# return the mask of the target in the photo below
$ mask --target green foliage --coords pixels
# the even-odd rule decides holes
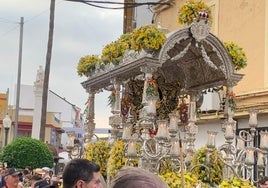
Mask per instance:
[[[166,36],[164,32],[158,29],[156,25],[144,25],[139,28],[136,28],[133,32],[133,42],[131,46],[131,48],[135,50],[136,51],[140,51],[143,49],[155,50],[159,50],[166,40]]]
[[[192,160],[191,165],[193,169],[192,174],[198,177],[198,179],[202,181],[203,183],[207,183],[213,186],[218,185],[222,180],[222,173],[223,163],[219,154],[215,148],[210,154],[207,149],[206,145],[195,152]],[[204,166],[209,166],[209,168],[208,169]]]
[[[206,5],[203,1],[199,0],[189,0],[180,8],[178,18],[178,23],[181,24],[186,25],[190,25],[193,21],[195,19],[199,20],[200,18],[199,12],[203,11],[207,13],[208,13],[209,17],[209,21],[212,22],[211,11],[208,5]]]
[[[148,86],[146,90],[146,93],[147,97],[157,97],[158,95],[157,86],[155,81],[151,79],[146,82],[148,82]]]
[[[3,151],[0,160],[7,163],[8,167],[25,168],[25,166],[30,166],[34,168],[38,168],[46,166],[52,168],[53,166],[54,158],[53,160],[53,155],[51,151],[46,144],[36,139],[31,138],[27,137],[23,137],[15,140],[11,143],[3,148]]]
[[[79,62],[77,66],[77,72],[79,76],[83,76],[83,75],[87,76],[87,74],[93,72],[95,70],[96,66],[96,65],[100,63],[100,57],[99,59],[98,55],[87,55],[85,56],[80,58]]]
[[[237,71],[242,69],[246,67],[247,65],[247,58],[245,53],[243,49],[233,42],[225,42],[224,44],[226,48],[227,49],[230,56],[234,65],[235,70],[237,70]]]
[[[86,147],[86,150],[83,157],[89,160],[96,162],[101,168],[101,172],[105,179],[107,176],[107,164],[109,156],[109,152],[111,148],[106,140],[100,140],[98,141],[93,143],[89,143]]]
[[[160,175],[160,179],[161,178],[168,184],[169,188],[182,188],[182,182],[181,173],[179,172],[167,172],[167,173]],[[184,176],[184,181],[185,179],[184,186],[184,187],[189,188],[193,188],[198,186],[198,185],[202,183],[198,181],[197,177],[193,175],[190,173],[185,173]],[[202,185],[202,188],[206,186]]]
[[[252,183],[248,180],[242,180],[236,177],[234,177],[234,178],[222,181],[220,185],[219,184],[219,188],[231,188],[229,187],[234,188],[255,188],[255,186],[250,184]]]
[[[125,51],[130,48],[131,45],[132,33],[128,33],[120,36],[120,38],[108,44],[103,48],[102,52],[101,59],[104,64],[110,64],[108,63],[118,64],[122,61]]]
[[[116,99],[116,90],[113,90],[109,96],[108,99],[108,105],[112,108],[114,106]]]

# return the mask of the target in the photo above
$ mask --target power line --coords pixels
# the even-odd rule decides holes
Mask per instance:
[[[30,22],[31,21],[35,19],[45,13],[49,11],[50,10],[48,7],[47,9],[43,11],[38,14],[37,14],[26,21],[24,23]],[[62,1],[64,0],[61,1],[55,4],[57,4],[64,2]]]
[[[0,18],[0,22],[5,23],[7,23],[18,24],[19,22],[14,21],[1,17]]]
[[[2,37],[6,35],[16,29],[20,26],[20,22],[13,21],[2,17],[0,17],[0,22],[5,23],[9,23],[16,24],[16,26],[7,31],[0,35]],[[30,18],[25,21],[24,20],[24,24],[29,22],[37,18],[43,14],[49,11],[49,8],[47,8],[47,9],[41,12]],[[63,1],[63,0],[57,3],[58,4],[63,2]]]
[[[6,35],[12,31],[18,28],[19,26],[19,24],[17,25],[11,29],[2,34],[1,36],[5,36]]]
[[[86,4],[94,7],[106,9],[118,9],[133,8],[135,7],[147,5],[147,6],[152,5],[171,5],[171,3],[165,2],[153,2],[137,3],[122,3],[118,2],[104,1],[100,1],[84,0],[65,0],[67,1],[78,2]],[[122,5],[124,6],[116,7],[112,7],[97,5],[95,4],[111,4],[118,5]]]

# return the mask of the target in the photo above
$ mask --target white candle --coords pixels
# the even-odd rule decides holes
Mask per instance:
[[[172,144],[170,154],[174,157],[175,157],[179,156],[180,148],[179,141],[175,140],[177,141],[172,142]]]
[[[172,131],[177,131],[178,129],[178,124],[177,126],[178,121],[178,117],[179,119],[178,115],[174,114],[169,114],[170,121],[169,130]]]
[[[268,132],[261,131],[260,134],[260,149],[265,150],[267,151],[268,149]]]
[[[228,139],[233,139],[234,137],[234,132],[233,125],[228,123],[225,128],[225,138]]]
[[[165,129],[164,131],[164,125],[162,124],[161,123],[158,127],[158,129],[156,137],[164,137],[165,133],[164,134]]]
[[[156,112],[156,99],[150,99],[148,100],[147,113],[151,114],[155,114]]]
[[[123,130],[122,139],[125,140],[132,138],[131,137],[131,131],[130,127],[126,126],[123,128]]]
[[[165,120],[158,120],[157,122],[158,126],[158,130],[156,136],[158,138],[167,138],[168,136],[167,125],[166,127],[167,121]]]
[[[255,128],[257,125],[257,111],[255,110],[250,110],[249,113],[250,117],[249,118],[249,124],[248,122],[249,126],[250,127]]]
[[[132,141],[128,144],[127,156],[130,157],[136,157],[137,155],[136,147],[136,143]]]
[[[248,148],[246,152],[245,164],[248,165],[253,165],[254,163],[254,150],[250,148]]]
[[[213,131],[207,131],[208,135],[207,147],[210,148],[214,148],[215,146],[215,138],[217,134],[217,132]]]

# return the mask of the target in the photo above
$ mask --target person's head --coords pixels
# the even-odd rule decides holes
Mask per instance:
[[[34,188],[36,182],[43,180],[41,179],[43,178],[39,175],[36,174],[32,176],[31,179],[31,188]]]
[[[4,176],[6,172],[6,168],[4,167],[2,168],[1,168],[0,172],[0,176]]]
[[[20,177],[22,174],[22,173],[18,171],[14,168],[11,168],[7,169],[5,174],[4,177],[5,182],[7,187],[10,188],[17,188],[20,181]]]
[[[50,179],[53,175],[53,170],[47,167],[43,167],[42,169],[44,173],[44,176],[42,177],[50,177]]]
[[[90,161],[86,159],[73,159],[66,165],[63,171],[62,177],[63,179],[63,188],[75,188],[73,187],[80,188],[102,188],[101,180],[100,179],[101,175],[100,170],[100,166],[95,163]]]
[[[266,176],[262,177],[259,181],[258,180],[259,188],[268,188],[268,176]]]
[[[34,175],[40,175],[38,176],[43,177],[45,173],[42,169],[43,168],[37,168],[35,169],[34,170]]]
[[[24,169],[29,171],[30,175],[32,173],[33,169],[31,166],[26,166]]]
[[[168,185],[156,175],[148,171],[141,168],[135,167],[123,167],[122,169],[118,170],[114,178],[112,179],[111,184],[111,188],[140,188],[138,187],[147,188],[168,188]]]

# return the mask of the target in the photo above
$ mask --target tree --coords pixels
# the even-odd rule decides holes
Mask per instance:
[[[48,93],[49,79],[50,67],[52,52],[53,37],[54,23],[55,5],[55,0],[51,0],[50,11],[50,15],[49,32],[48,43],[47,47],[46,62],[44,78],[43,90],[42,99],[42,105],[40,131],[40,140],[44,141],[45,139],[45,128],[46,122],[47,104]]]
[[[23,137],[15,140],[11,143],[3,148],[3,151],[0,157],[0,160],[7,163],[8,167],[23,168],[27,166],[31,166],[33,168],[49,167],[51,168],[53,167],[53,163],[54,161],[52,152],[46,144],[39,140],[28,137]]]

